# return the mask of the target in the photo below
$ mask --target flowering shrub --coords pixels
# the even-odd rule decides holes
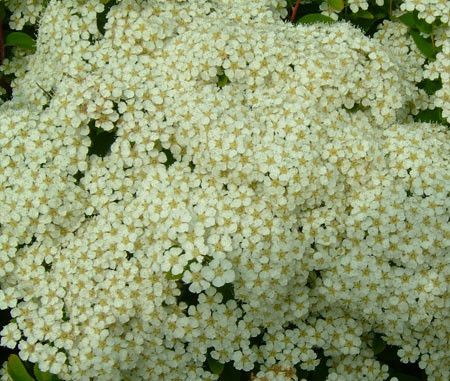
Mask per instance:
[[[45,7],[42,2],[10,2],[17,28],[41,15],[35,54],[18,49],[14,57],[4,62],[4,71],[15,74],[13,98],[0,107],[0,277],[0,309],[10,308],[13,319],[1,332],[1,345],[18,349],[22,360],[38,363],[41,371],[57,374],[61,380],[217,380],[224,364],[231,362],[235,369],[251,372],[255,380],[296,380],[298,370],[313,370],[319,363],[317,348],[328,357],[328,380],[383,380],[388,378],[388,368],[376,359],[372,345],[375,332],[398,350],[402,362],[418,362],[432,381],[449,379],[449,337],[449,147],[449,86],[448,2],[431,3],[424,7],[408,0],[395,12],[418,10],[418,19],[441,22],[433,29],[434,58],[423,56],[423,42],[401,21],[384,21],[370,38],[348,22],[295,25],[284,22],[286,2],[273,0],[241,1],[149,1],[123,0],[107,8],[98,0],[53,0]],[[442,109],[442,124],[426,123],[415,118],[422,110]],[[439,79],[441,88],[430,94],[421,84]],[[367,9],[367,3],[352,1],[351,12]]]

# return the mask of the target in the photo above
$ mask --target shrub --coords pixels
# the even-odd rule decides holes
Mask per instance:
[[[12,308],[13,321],[2,329],[2,346],[19,349],[19,356],[66,380],[217,380],[226,363],[259,379],[292,379],[300,372],[313,370],[319,363],[318,348],[328,358],[329,380],[386,380],[389,370],[376,359],[373,346],[374,332],[399,349],[402,362],[418,362],[432,380],[448,379],[449,297],[449,207],[448,70],[448,18],[442,10],[433,32],[432,51],[426,56],[428,38],[415,26],[436,21],[434,14],[418,6],[414,28],[398,20],[384,20],[371,37],[347,21],[295,25],[281,20],[288,15],[284,1],[121,1],[106,7],[99,1],[51,1],[41,15],[35,53],[27,55],[22,49],[4,63],[5,73],[15,73],[13,98],[0,106],[0,175],[1,309]],[[441,125],[420,120],[439,106]],[[367,9],[367,2],[349,2],[351,13]],[[340,17],[329,4],[322,9],[332,18]],[[414,4],[406,0],[399,9],[414,11]],[[439,90],[429,91],[430,83],[439,81]]]

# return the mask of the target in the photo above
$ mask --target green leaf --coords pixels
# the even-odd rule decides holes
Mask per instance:
[[[207,360],[209,368],[210,368],[211,372],[217,375],[219,375],[223,372],[224,368],[224,364],[221,363],[209,356],[208,356]]]
[[[183,274],[183,273],[178,274],[176,275],[172,274],[171,269],[166,275],[166,279],[171,280],[178,280],[182,278]]]
[[[350,14],[348,17],[352,19],[370,19],[370,20],[375,18],[373,14],[370,12],[366,10],[359,10],[358,12]]]
[[[350,113],[356,113],[358,111],[366,111],[367,107],[360,105],[362,104],[356,103],[355,103],[353,107],[349,109],[344,107],[345,110]]]
[[[321,14],[315,13],[311,14],[309,14],[302,17],[298,20],[298,23],[306,24],[310,24],[322,22],[327,23],[334,23],[335,21],[329,17]]]
[[[7,369],[9,374],[13,380],[14,381],[35,381],[28,373],[24,365],[18,356],[14,354],[13,354],[9,356],[7,364]]]
[[[389,14],[382,12],[377,12],[376,14],[375,12],[374,18],[377,20],[382,19],[389,16],[387,15]]]
[[[423,55],[428,58],[433,59],[435,58],[436,54],[436,52],[434,48],[430,39],[427,39],[421,36],[419,31],[415,30],[410,30],[410,33],[416,45]]]
[[[417,28],[421,32],[425,34],[431,34],[432,30],[432,25],[427,23],[424,19],[422,19],[418,18],[418,13],[416,10],[413,14],[415,24]]]
[[[38,364],[36,363],[35,363],[33,371],[34,371],[34,376],[35,376],[37,381],[59,381],[59,378],[55,375],[49,372],[42,372],[39,368]]]
[[[355,15],[359,17],[357,18],[368,19],[373,19],[375,18],[373,14],[370,12],[366,10],[359,10]]]
[[[224,86],[228,83],[228,77],[224,74],[218,76],[218,83],[217,83],[219,87],[223,87]]]
[[[39,367],[37,363],[35,363],[33,370],[34,371],[34,375],[37,381],[44,381],[44,373],[40,371]]]
[[[372,345],[372,349],[374,354],[376,355],[382,352],[383,352],[386,347],[386,342],[385,342],[378,336],[376,336],[373,340]]]
[[[189,270],[190,266],[193,262],[196,262],[196,260],[192,259],[190,260],[189,260],[187,264],[184,266],[183,271],[181,274],[177,274],[177,275],[172,274],[171,270],[167,273],[166,278],[166,279],[175,280],[181,279],[185,271]]]
[[[411,28],[415,28],[416,27],[414,15],[412,12],[410,12],[402,15],[398,18],[402,23]]]
[[[36,44],[32,37],[25,33],[21,32],[12,32],[6,37],[6,41],[5,46],[12,46],[34,51],[36,50]]]
[[[339,12],[343,10],[344,6],[344,0],[327,0],[328,3],[331,7]]]

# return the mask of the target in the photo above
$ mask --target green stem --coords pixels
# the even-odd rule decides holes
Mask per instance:
[[[434,22],[432,25],[432,29],[430,37],[432,42],[433,49],[436,49],[435,42],[434,27]]]

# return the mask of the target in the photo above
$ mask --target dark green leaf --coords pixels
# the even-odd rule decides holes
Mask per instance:
[[[107,10],[106,8],[103,12],[99,13],[97,13],[96,21],[99,32],[103,35],[105,34],[105,26],[107,22]]]
[[[6,38],[6,41],[5,46],[12,46],[34,51],[36,50],[36,46],[35,42],[32,37],[25,33],[21,32],[13,32],[9,34],[8,34]]]
[[[440,108],[436,108],[432,110],[424,110],[420,111],[418,115],[415,116],[415,120],[418,122],[429,123],[434,123],[445,124],[445,122],[442,117],[442,109]]]
[[[436,51],[433,47],[431,40],[427,38],[427,39],[421,36],[419,31],[415,30],[410,30],[410,33],[416,45],[423,55],[428,58],[433,59],[434,59],[436,55]]]
[[[391,371],[391,376],[398,377],[396,378],[400,381],[421,381],[421,379],[417,377],[405,374],[401,372],[395,371]]]
[[[301,369],[298,365],[295,367],[297,376],[300,381],[303,378],[308,379],[309,376],[311,372],[303,369]]]
[[[207,360],[209,368],[210,368],[211,372],[217,375],[220,375],[222,372],[224,368],[224,364],[221,363],[209,356],[208,356]]]
[[[383,352],[386,347],[386,342],[385,342],[378,336],[376,336],[373,340],[372,345],[372,349],[374,354],[376,355],[382,352]]]
[[[221,374],[218,380],[221,381],[240,381],[242,372],[238,370],[236,370],[232,364],[232,362],[230,362],[226,364],[225,363],[224,370]]]
[[[361,28],[365,33],[369,33],[369,30],[371,30],[375,24],[377,20],[373,19],[364,19],[360,18],[362,19],[351,19],[352,24]]]
[[[103,36],[105,33],[105,26],[107,22],[107,16],[112,6],[116,5],[117,1],[118,0],[101,0],[101,2],[105,5],[104,9],[101,13],[97,13],[97,26],[99,31]]]
[[[416,28],[414,16],[412,12],[408,12],[400,16],[399,19],[402,23],[411,28]]]
[[[327,358],[320,353],[318,357],[320,361],[319,365],[315,368],[311,378],[312,381],[324,381],[327,379],[328,371],[329,373],[327,366],[326,367]]]
[[[434,94],[436,91],[442,88],[442,81],[439,79],[433,80],[427,79],[422,80],[417,86],[421,89],[424,89],[427,94],[430,95]]]
[[[117,136],[116,136],[114,131],[105,131],[95,126],[95,120],[91,120],[88,124],[90,130],[89,135],[90,140],[91,138],[91,145],[88,152],[88,155],[96,154],[98,156],[103,157],[107,155],[110,151],[111,147],[115,140]]]
[[[344,6],[344,0],[327,0],[328,3],[331,7],[339,12],[343,10]]]
[[[4,3],[2,2],[4,1],[0,2],[0,6],[1,18],[1,22],[2,24],[6,16],[6,9]]]
[[[377,359],[387,363],[391,363],[396,364],[400,362],[397,353],[398,347],[387,345],[384,351],[380,353],[377,355]]]
[[[374,14],[374,19],[378,20],[381,19],[388,17],[388,14],[383,12],[378,12]]]
[[[224,303],[231,299],[234,299],[234,288],[232,283],[228,283],[223,286],[217,288],[217,289],[223,296],[223,303]]]
[[[332,23],[335,21],[334,20],[327,16],[320,14],[317,13],[313,14],[309,14],[302,17],[297,21],[300,23],[305,24],[309,24],[322,22],[327,23]]]
[[[9,374],[13,380],[14,381],[35,381],[28,373],[24,365],[18,356],[14,354],[13,354],[9,356],[7,364],[7,369]]]

